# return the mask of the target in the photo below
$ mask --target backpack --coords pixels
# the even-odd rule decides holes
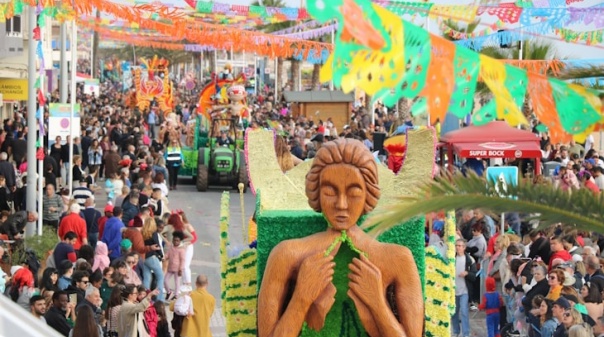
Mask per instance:
[[[190,296],[186,294],[185,294],[181,296],[175,301],[174,308],[174,312],[176,315],[183,316],[187,316],[194,313],[193,312],[192,300]]]

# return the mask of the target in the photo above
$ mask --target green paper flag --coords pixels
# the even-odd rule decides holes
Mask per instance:
[[[472,112],[476,87],[478,79],[480,59],[477,53],[465,48],[457,47],[454,59],[454,70],[455,86],[451,98],[448,112],[459,118],[463,118]]]
[[[40,78],[37,78],[34,86],[37,90],[38,89],[40,88]]]
[[[196,6],[196,11],[199,13],[212,13],[213,5],[213,3],[212,2],[204,1],[197,1]]]
[[[599,121],[601,117],[593,108],[587,100],[572,89],[570,85],[560,80],[551,78],[549,80],[561,124],[564,130],[572,134],[579,133],[585,130],[591,125]]]
[[[20,0],[16,0],[14,3],[14,14],[17,15],[21,15],[23,11],[23,2]]]
[[[255,15],[265,18],[267,15],[266,8],[262,6],[250,6],[249,9],[249,13]]]

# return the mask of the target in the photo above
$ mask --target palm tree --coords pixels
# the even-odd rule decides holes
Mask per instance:
[[[582,66],[564,69],[558,77],[565,80],[570,79],[578,79],[596,77],[604,77],[604,66],[586,65],[588,66]]]
[[[286,21],[277,23],[264,25],[258,27],[258,31],[259,30],[269,33],[292,27],[294,23],[293,21]],[[286,3],[282,0],[262,0],[260,1],[256,0],[250,4],[254,6],[279,7],[285,7]],[[277,64],[275,76],[275,86],[280,85],[279,81],[282,76],[283,72],[283,60],[280,56],[277,60]],[[265,59],[265,64],[268,64],[267,59]]]
[[[460,175],[442,177],[424,184],[418,188],[414,195],[401,197],[396,202],[392,202],[371,216],[363,226],[370,229],[376,235],[411,218],[437,211],[480,207],[492,211],[497,214],[512,211],[528,214],[535,214],[535,219],[540,220],[540,227],[547,227],[551,225],[560,223],[580,230],[604,233],[604,195],[595,196],[589,189],[583,188],[569,192],[565,191],[550,184],[534,184],[530,181],[522,181],[516,186],[507,185],[507,190],[497,187],[494,182],[488,182],[477,176],[472,174],[467,177]]]
[[[141,58],[151,58],[156,55],[160,56],[167,60],[172,64],[186,63],[191,61],[191,53],[183,50],[169,50],[147,47],[143,47],[128,45],[119,49],[109,49],[101,53],[102,55],[111,56],[111,57],[115,56],[119,59],[124,60],[132,60],[135,56],[137,60]]]
[[[313,67],[311,81],[311,86],[312,90],[315,90],[320,84],[320,71],[322,64],[318,63],[317,63],[313,65]]]
[[[91,77],[95,78],[98,76],[97,74],[99,70],[98,67],[99,63],[98,60],[99,52],[98,54],[99,39],[99,35],[96,29],[93,33],[93,43],[92,50],[93,60],[93,64],[91,64],[93,76]],[[98,8],[96,11],[96,20],[100,20],[101,16],[101,12]]]

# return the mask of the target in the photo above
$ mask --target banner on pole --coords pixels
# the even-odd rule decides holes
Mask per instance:
[[[100,95],[100,84],[98,79],[86,79],[84,82],[84,94],[89,95],[93,95],[93,96],[98,98]]]
[[[71,104],[52,103],[49,107],[49,128],[48,132],[49,136],[49,146],[52,146],[57,136],[60,136],[63,144],[65,141],[67,136],[71,136],[71,138],[79,137],[81,132],[80,127],[80,104],[75,104],[75,110],[73,114],[73,120],[71,120]]]

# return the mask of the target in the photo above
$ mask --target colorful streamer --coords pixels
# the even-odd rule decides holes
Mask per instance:
[[[525,70],[476,53],[437,36],[431,36],[424,30],[397,18],[393,19],[393,14],[367,0],[332,0],[309,3],[309,12],[320,22],[337,19],[340,25],[336,39],[335,50],[322,70],[322,80],[332,80],[345,91],[350,91],[355,86],[369,94],[376,93],[374,99],[383,99],[386,105],[393,106],[401,97],[412,98],[419,97],[420,104],[412,108],[412,114],[427,112],[442,116],[443,109],[462,119],[466,116],[476,91],[476,82],[478,75],[495,97],[473,116],[474,123],[482,124],[497,118],[503,119],[512,125],[528,124],[521,109],[528,91],[533,107],[540,103],[554,110],[540,110],[541,116],[545,113],[556,114],[547,122],[555,127],[557,122],[561,127],[555,131],[559,137],[574,136],[580,139],[588,134],[593,125],[603,120],[600,112],[602,107],[595,91],[555,79],[545,78],[552,91],[537,90],[544,87],[543,78],[528,74]],[[447,93],[435,93],[425,88],[450,77],[453,68],[453,85],[446,83],[439,85],[438,89]],[[347,16],[345,8],[358,8],[363,10],[363,15]],[[391,50],[401,50],[404,56],[392,64]],[[402,22],[402,31],[395,30],[392,20]],[[367,26],[371,29],[350,30],[351,25],[355,27]],[[364,79],[360,70],[368,71],[370,76]],[[351,37],[341,38],[347,28]],[[380,37],[385,42],[381,45],[369,41],[379,41]],[[441,66],[446,61],[451,67]],[[455,51],[451,59],[451,49]],[[437,100],[438,104],[430,101]]]

